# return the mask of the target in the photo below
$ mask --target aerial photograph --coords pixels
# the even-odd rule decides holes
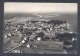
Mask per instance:
[[[18,53],[35,54],[77,54],[77,33],[78,29],[76,28],[78,27],[77,22],[77,3],[48,3],[44,2],[46,3],[40,2],[42,3],[36,2],[4,2],[4,16],[3,20],[4,18],[3,27],[3,53]]]

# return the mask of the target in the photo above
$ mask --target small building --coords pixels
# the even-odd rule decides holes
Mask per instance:
[[[29,48],[32,46],[29,44],[27,44],[26,47]]]
[[[11,36],[11,33],[9,33],[8,36]]]
[[[7,38],[7,35],[3,36],[6,38]]]
[[[41,41],[41,37],[37,37],[37,41]]]

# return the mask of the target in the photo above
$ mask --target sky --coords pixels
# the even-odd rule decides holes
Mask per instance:
[[[4,13],[43,13],[47,12],[48,13],[52,12],[57,13],[55,12],[60,13],[77,13],[77,5],[78,7],[77,3],[35,3],[23,2],[25,3],[21,2],[5,2],[4,5]]]

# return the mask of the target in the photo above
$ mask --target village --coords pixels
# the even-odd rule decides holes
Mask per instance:
[[[64,54],[62,53],[66,54],[68,53],[67,51],[68,49],[73,50],[75,50],[76,46],[76,44],[75,44],[77,40],[77,34],[69,30],[69,28],[70,24],[66,21],[60,20],[53,20],[43,21],[35,20],[31,20],[29,21],[25,21],[17,23],[12,24],[11,22],[4,22],[4,32],[3,30],[4,34],[4,43],[3,47],[4,45],[3,51],[4,49],[4,53],[10,52],[11,53],[35,53],[33,52],[38,53],[43,53],[41,54],[48,53],[60,53]],[[17,48],[13,49],[15,50],[10,50],[10,49],[15,47],[20,43],[22,44]],[[8,51],[9,50],[11,51]]]

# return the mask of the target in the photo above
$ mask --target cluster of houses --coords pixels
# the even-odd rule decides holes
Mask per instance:
[[[21,40],[22,44],[23,44],[27,42],[28,41],[41,41],[54,40],[57,38],[58,40],[62,40],[62,37],[65,39],[62,35],[57,34],[57,35],[56,37],[55,31],[65,31],[69,29],[69,23],[65,22],[67,21],[55,20],[43,21],[39,21],[36,20],[32,21],[26,21],[18,23],[13,24],[10,22],[8,22],[4,23],[4,36],[5,34],[4,38],[12,37],[13,36],[18,35],[19,37],[14,40],[20,42]],[[30,47],[29,43],[27,46],[28,47]],[[7,30],[8,32],[6,35]],[[69,36],[70,35],[66,36],[69,37]],[[62,36],[61,37],[61,38],[58,37]]]
[[[28,36],[29,36],[30,39],[34,39],[38,37],[40,37],[36,40],[40,40],[42,38],[43,40],[45,38],[46,40],[47,38],[50,39],[51,38],[52,40],[54,36],[55,37],[55,31],[61,31],[65,30],[65,32],[67,28],[68,30],[69,25],[70,24],[65,21],[58,20],[54,20],[42,21],[35,20],[33,21],[25,21],[18,23],[13,24],[10,22],[6,22],[4,25],[4,33],[8,31],[10,31],[10,33],[6,35],[5,33],[5,39],[7,36],[11,36],[11,34],[14,35],[16,34],[13,34],[13,32],[19,32],[21,33],[16,35],[19,35],[22,37],[23,35]],[[49,37],[45,37],[43,38],[43,36],[45,36],[46,35]],[[52,33],[53,31],[54,33]],[[47,33],[48,33],[48,34],[47,35]],[[40,36],[40,34],[41,34],[41,35]]]

